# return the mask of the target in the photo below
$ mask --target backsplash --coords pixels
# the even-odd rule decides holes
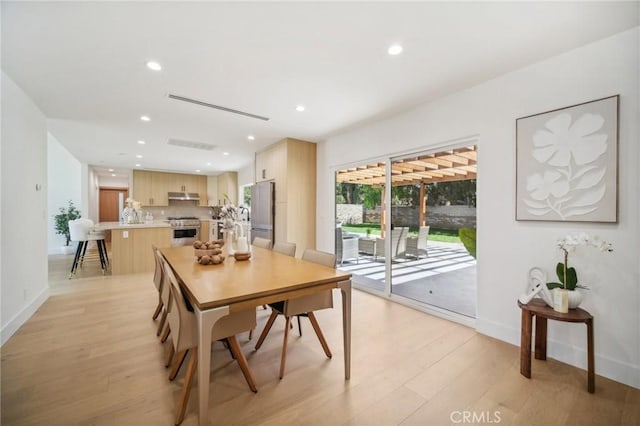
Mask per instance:
[[[213,214],[212,207],[184,206],[174,206],[152,207],[148,206],[142,208],[143,218],[147,211],[152,214],[155,220],[163,220],[169,217],[194,217],[202,219],[211,219]]]

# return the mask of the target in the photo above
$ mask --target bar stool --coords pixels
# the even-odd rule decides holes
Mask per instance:
[[[93,231],[94,222],[89,219],[80,218],[68,222],[69,226],[71,241],[78,242],[78,244],[71,269],[69,279],[74,275],[79,264],[82,267],[86,255],[86,251],[90,241],[95,241],[97,246],[98,254],[101,265],[102,273],[104,274],[109,264],[105,239],[105,235],[104,231]]]

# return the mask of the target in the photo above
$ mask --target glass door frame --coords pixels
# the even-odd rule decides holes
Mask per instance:
[[[479,134],[476,134],[454,139],[420,149],[413,149],[389,154],[382,156],[341,164],[330,168],[332,176],[332,195],[331,200],[333,208],[333,219],[334,227],[337,213],[336,196],[337,172],[343,169],[361,166],[368,163],[376,162],[385,163],[385,189],[384,193],[385,235],[391,235],[391,189],[392,165],[394,161],[400,160],[426,154],[430,154],[462,147],[474,145],[479,151]],[[382,297],[388,298],[393,301],[426,313],[459,323],[474,328],[476,324],[476,319],[399,295],[391,293],[392,265],[391,256],[385,256],[385,279],[383,292],[353,283],[354,288]],[[391,238],[385,238],[385,253],[391,253]],[[332,234],[333,250],[335,250],[335,233]],[[478,200],[478,210],[481,204]]]

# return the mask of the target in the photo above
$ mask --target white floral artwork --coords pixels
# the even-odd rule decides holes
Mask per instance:
[[[618,107],[619,95],[535,115],[516,119],[517,135],[517,189],[516,220],[617,222],[617,167]]]

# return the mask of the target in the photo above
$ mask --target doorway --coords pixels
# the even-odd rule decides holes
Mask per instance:
[[[99,222],[119,222],[120,218],[120,214],[119,195],[122,194],[123,200],[127,200],[129,192],[127,188],[99,187]],[[106,241],[110,241],[110,232],[108,232],[106,236]]]
[[[338,268],[351,272],[354,287],[393,298],[402,303],[423,307],[426,311],[454,317],[463,322],[476,317],[476,263],[475,256],[477,147],[474,140],[429,151],[407,154],[372,163],[356,164],[335,171],[336,252]],[[459,237],[460,227],[473,234],[473,249],[469,250]]]

